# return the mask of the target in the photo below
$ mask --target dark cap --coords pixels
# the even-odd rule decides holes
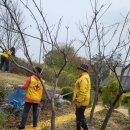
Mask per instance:
[[[42,69],[41,68],[37,66],[36,68],[35,66],[36,71],[39,73],[41,73]],[[35,73],[35,70],[32,71]]]
[[[79,69],[83,71],[88,72],[88,66],[86,64],[82,64],[78,67],[76,68]]]

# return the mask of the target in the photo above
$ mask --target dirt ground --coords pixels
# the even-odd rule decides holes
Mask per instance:
[[[122,130],[130,130],[130,118],[127,116],[126,116],[123,114],[116,111],[114,111],[108,123],[107,128],[106,130],[117,130],[115,129]],[[88,125],[90,130],[99,130],[100,128],[106,113],[106,110],[103,110],[94,114],[94,118],[92,123],[89,122],[89,116],[88,114],[87,119]],[[15,115],[12,114],[8,119],[8,125],[7,123],[3,130],[17,130],[18,125],[19,126],[21,118],[21,114]],[[74,130],[75,128],[75,119],[73,120],[69,120],[60,124],[61,125],[56,126],[56,130]],[[40,110],[39,119],[39,121],[45,121],[49,119],[50,119],[50,113],[51,113],[49,109],[47,108]],[[57,117],[63,115],[63,114],[66,115],[71,113],[74,112],[74,108],[70,106],[68,108],[68,106],[63,109],[57,109],[56,111],[56,115]],[[32,112],[30,111],[28,118],[27,125],[33,124],[32,123]],[[47,127],[43,129],[41,130],[48,130],[51,128]]]

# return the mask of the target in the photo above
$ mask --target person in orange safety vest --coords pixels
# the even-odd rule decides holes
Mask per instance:
[[[26,91],[25,94],[25,103],[23,112],[22,117],[21,124],[19,128],[20,129],[22,130],[25,129],[27,117],[30,110],[31,106],[33,107],[33,127],[37,127],[38,117],[38,109],[40,102],[42,98],[43,93],[44,95],[44,90],[42,85],[40,81],[38,76],[37,75],[33,75],[27,79],[24,85],[20,86],[20,88],[25,90]],[[41,69],[40,67],[36,67],[36,69],[39,74],[41,73]]]

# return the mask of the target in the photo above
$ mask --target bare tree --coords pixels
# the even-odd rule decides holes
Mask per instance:
[[[1,26],[9,33],[12,32],[20,36],[20,42],[22,42],[22,46],[24,50],[24,53],[31,67],[30,69],[25,68],[26,67],[21,66],[13,59],[12,59],[15,64],[19,67],[28,71],[29,72],[34,73],[30,70],[34,69],[36,73],[40,76],[40,80],[44,88],[49,101],[51,105],[51,130],[55,130],[55,109],[54,98],[56,91],[57,86],[58,88],[58,81],[61,74],[63,70],[67,64],[69,62],[67,57],[69,53],[66,50],[66,49],[62,49],[60,44],[58,41],[59,33],[62,21],[62,18],[60,19],[58,24],[56,30],[55,29],[56,25],[50,26],[48,24],[42,8],[42,2],[37,3],[35,0],[31,0],[37,12],[38,16],[34,13],[32,9],[29,5],[27,1],[20,0],[23,5],[30,13],[36,25],[39,36],[40,37],[33,36],[30,34],[26,34],[22,28],[18,18],[17,17],[17,12],[14,7],[13,9],[13,5],[11,0],[7,2],[7,0],[1,0],[0,3],[1,7],[6,9],[6,10],[10,17],[14,26],[14,28]],[[103,68],[105,68],[104,63],[105,62],[107,63],[107,67],[113,71],[116,75],[116,71],[115,69],[117,65],[117,64],[114,63],[114,67],[111,63],[111,62],[107,60],[109,59],[117,53],[118,54],[120,50],[126,49],[128,53],[126,53],[126,57],[124,60],[124,65],[126,65],[122,70],[122,76],[125,71],[130,65],[130,64],[126,64],[128,60],[129,54],[129,49],[126,48],[129,47],[129,37],[126,42],[125,39],[122,35],[128,21],[128,15],[126,16],[125,21],[119,35],[119,40],[114,47],[116,47],[110,52],[112,53],[106,53],[107,48],[109,48],[109,44],[113,44],[113,39],[117,33],[117,31],[119,24],[117,23],[110,26],[105,26],[101,23],[99,22],[102,17],[108,9],[110,6],[109,4],[108,7],[104,9],[105,5],[102,5],[98,8],[97,0],[95,0],[95,4],[93,5],[91,1],[91,0],[90,1],[94,15],[92,18],[90,25],[80,26],[80,30],[84,37],[84,41],[81,42],[82,44],[76,52],[77,53],[83,46],[87,51],[87,57],[89,57],[90,63],[90,64],[93,68],[96,79],[96,83],[95,96],[91,114],[91,119],[92,119],[95,106],[98,100],[98,95],[100,83],[102,76],[104,72]],[[51,50],[53,52],[54,49],[56,49],[60,52],[58,53],[63,56],[64,61],[60,68],[58,70],[55,66],[53,58],[53,54],[52,52],[49,58],[53,66],[53,70],[55,74],[53,88],[52,95],[49,94],[44,83],[43,84],[42,78],[36,71],[33,63],[31,58],[29,54],[27,43],[25,39],[25,36],[29,36],[30,38],[34,38],[39,40],[40,41],[39,56],[39,62],[40,64],[41,56],[43,56],[43,62],[46,54]],[[130,90],[124,90],[121,83],[122,82],[122,78],[118,79],[120,86],[119,92],[117,95],[115,100],[114,101],[107,114],[103,124],[101,128],[101,130],[105,130],[108,121],[110,117],[116,103],[122,94],[123,93]],[[69,41],[68,38],[68,27],[66,27],[67,32],[65,44],[67,49],[67,45],[68,46],[71,46],[74,41],[75,40]],[[96,54],[98,59],[94,64],[93,60],[93,56],[94,58]],[[99,49],[93,53],[92,49],[94,46]],[[3,41],[2,46],[2,47],[6,47],[6,45]],[[127,36],[129,36],[129,29],[127,32]],[[110,40],[105,41],[105,37]],[[112,35],[108,38],[108,36],[106,35],[111,35],[110,34]],[[37,18],[40,17],[40,20]],[[40,4],[40,6],[37,5]],[[10,5],[11,2],[11,7]]]
[[[80,29],[85,38],[85,42],[82,42],[86,45],[87,51],[88,56],[90,60],[90,64],[92,65],[95,75],[96,79],[96,87],[95,96],[92,109],[91,111],[90,120],[91,120],[93,116],[93,112],[98,99],[98,92],[103,72],[104,67],[103,66],[105,62],[106,68],[114,72],[118,80],[119,84],[119,89],[115,99],[114,100],[110,107],[108,111],[101,127],[101,130],[105,130],[110,117],[115,105],[120,98],[123,93],[125,92],[129,92],[129,90],[123,89],[124,87],[125,81],[123,78],[123,76],[126,70],[130,67],[129,60],[129,55],[130,51],[129,48],[130,44],[129,37],[129,30],[127,24],[128,26],[129,18],[128,20],[129,13],[128,13],[125,18],[124,22],[120,28],[118,26],[122,24],[117,23],[107,27],[104,27],[104,23],[99,23],[100,18],[104,15],[99,16],[94,19],[95,25],[94,27],[93,25],[93,29],[96,33],[94,36],[89,34],[89,39],[87,36],[88,33],[85,32],[86,28],[88,28],[89,27],[85,25],[85,27],[82,26]],[[99,59],[96,66],[94,66],[95,61],[93,61],[92,57],[95,52],[92,55],[92,51],[93,45],[92,47],[93,42],[97,49],[96,55],[97,55]],[[118,63],[119,57],[115,59],[114,60],[118,62],[114,62],[113,59],[113,57],[117,55],[118,56],[121,52],[123,56],[125,51],[126,55],[123,62],[124,63],[119,62]],[[122,64],[123,65],[120,78],[118,76],[116,71],[116,67]],[[92,3],[90,0],[92,7],[93,11],[96,16],[97,12],[100,12],[98,11],[97,10],[97,1],[95,0],[95,4],[94,7]],[[116,37],[118,38],[118,42],[115,43],[114,41],[114,37]],[[108,37],[110,31],[111,35],[111,36]],[[106,50],[109,50],[109,53],[106,52]],[[113,45],[114,45],[112,48],[109,47]],[[106,38],[109,40],[107,42]],[[103,7],[103,6],[104,5],[100,6]]]
[[[98,96],[101,79],[102,79],[104,72],[106,73],[107,71],[106,65],[104,59],[104,53],[107,45],[108,45],[115,35],[115,30],[117,29],[118,25],[119,24],[115,24],[108,27],[104,27],[103,23],[102,25],[100,21],[100,20],[103,16],[105,13],[109,8],[111,4],[107,6],[106,6],[103,4],[101,4],[98,8],[98,2],[95,0],[93,5],[91,0],[90,1],[93,13],[92,22],[84,25],[80,25],[80,29],[79,27],[81,33],[84,37],[84,41],[81,41],[82,45],[81,47],[84,47],[86,52],[86,59],[89,60],[89,63],[93,71],[93,78],[92,83],[95,87],[95,94],[93,104],[90,115],[90,121],[92,121],[93,116],[96,104],[97,104],[98,100]],[[105,45],[103,39],[107,34],[111,33],[110,32],[114,27],[115,29],[113,34],[110,39],[107,44],[106,42]],[[95,47],[95,51],[94,49]]]
[[[104,25],[100,20],[108,9],[109,9],[110,5],[104,10],[105,5],[104,7],[103,3],[99,8],[98,5],[98,1],[95,0],[95,1],[94,5],[91,0],[90,1],[94,15],[93,18],[93,24],[88,25],[80,26],[80,31],[84,37],[84,39],[86,40],[82,41],[83,48],[84,46],[86,49],[86,57],[90,60],[90,64],[94,72],[96,89],[95,91],[95,95],[93,105],[91,111],[90,117],[90,121],[92,120],[95,107],[96,103],[97,105],[99,89],[101,80],[104,73],[107,69],[107,71],[111,69],[115,74],[116,75],[120,86],[119,89],[118,93],[110,108],[102,125],[101,130],[105,130],[106,127],[109,119],[114,108],[116,103],[124,92],[128,92],[130,90],[125,90],[123,89],[123,85],[125,82],[125,80],[122,81],[122,76],[123,78],[124,73],[129,67],[130,66],[128,62],[129,56],[129,51],[130,53],[129,46],[129,30],[127,25],[129,20],[128,18],[129,12],[125,18],[124,22],[121,28],[121,23],[116,23],[112,25],[108,26],[104,26]],[[112,56],[113,58],[116,54],[118,56],[120,55],[121,52],[123,56],[125,51],[126,55],[125,59],[124,57],[122,72],[120,77],[117,76],[116,67],[122,64],[120,63],[122,62],[114,62]],[[118,42],[115,43],[115,36],[117,40],[118,38]],[[117,59],[117,61],[119,60],[119,57]],[[106,51],[110,50],[109,51],[109,52]],[[90,29],[91,26],[91,31]],[[94,52],[93,50],[94,48]]]
[[[117,46],[113,50],[110,56],[110,58],[116,54],[118,53],[119,55],[121,54],[123,55],[122,60],[122,61],[119,61],[119,57],[117,57],[117,62],[113,63],[113,64],[109,62],[107,61],[109,60],[106,60],[107,64],[111,71],[115,73],[117,79],[119,84],[119,89],[117,94],[106,115],[106,116],[101,127],[101,130],[105,130],[108,122],[111,116],[112,112],[113,111],[118,100],[119,100],[123,93],[130,92],[130,90],[127,86],[126,88],[126,81],[127,81],[126,77],[124,79],[124,74],[126,75],[126,71],[128,76],[129,73],[130,63],[129,64],[130,56],[130,42],[129,35],[130,35],[128,26],[127,26],[129,22],[129,11],[125,18],[123,19],[125,19],[120,32],[118,39]],[[121,73],[119,77],[116,70],[116,69],[119,65],[119,62],[121,62],[122,67],[121,65],[120,68],[121,66]]]
[[[39,37],[33,36],[29,34],[25,34],[21,28],[20,24],[17,18],[16,11],[14,8],[10,7],[10,5],[9,3],[12,3],[12,1],[10,0],[10,2],[8,3],[6,0],[1,0],[0,3],[1,6],[6,9],[14,24],[14,26],[17,28],[9,28],[11,29],[6,28],[8,31],[17,33],[19,35],[22,42],[22,46],[24,50],[24,54],[26,57],[31,67],[30,69],[24,68],[26,67],[21,66],[13,59],[12,59],[15,64],[19,67],[28,71],[29,72],[34,73],[30,70],[31,68],[40,76],[40,80],[44,88],[46,94],[51,105],[51,130],[55,130],[55,109],[54,98],[56,91],[56,89],[58,85],[58,81],[60,76],[68,61],[67,56],[68,58],[68,51],[67,53],[66,49],[61,49],[60,44],[61,43],[57,41],[58,39],[60,27],[62,22],[62,18],[60,19],[55,33],[53,35],[52,32],[53,31],[55,26],[51,26],[49,27],[46,21],[42,8],[41,4],[42,4],[40,0],[40,6],[38,6],[38,4],[35,0],[31,0],[39,16],[38,17],[40,17],[41,21],[38,20],[37,16],[32,10],[33,9],[29,7],[28,2],[29,1],[24,1],[20,0],[23,5],[30,13],[32,17],[36,24],[38,32],[39,32]],[[60,69],[55,68],[55,64],[53,67],[53,70],[55,74],[54,80],[53,91],[52,95],[49,95],[44,83],[43,84],[42,78],[36,71],[33,63],[29,54],[27,43],[25,39],[25,36],[29,36],[29,37],[38,39],[40,42],[40,51],[39,62],[40,64],[40,58],[43,51],[43,61],[46,53],[47,54],[50,50],[50,49],[48,51],[48,45],[51,49],[52,51],[52,53],[54,49],[56,49],[60,52],[58,53],[63,56],[64,61]],[[68,39],[68,28],[66,28],[67,32],[66,39],[65,43],[66,47],[71,45],[73,42],[73,40],[69,42]],[[50,61],[54,64],[53,57],[53,52],[52,54],[50,57]],[[5,45],[4,42],[3,45]],[[68,46],[67,44],[68,42]],[[12,5],[13,7],[13,4]]]
[[[7,48],[15,47],[17,51],[19,48],[20,50],[21,44],[22,44],[21,39],[19,34],[11,31],[11,30],[15,30],[16,28],[16,26],[12,18],[7,10],[7,9],[2,6],[0,8],[0,45],[3,50]],[[18,4],[17,2],[13,2],[13,3],[10,1],[8,1],[8,4],[10,8],[10,10],[15,10],[15,17],[16,17],[20,27],[21,27],[23,33],[25,29],[23,27],[23,21],[22,12],[20,9],[19,11]]]

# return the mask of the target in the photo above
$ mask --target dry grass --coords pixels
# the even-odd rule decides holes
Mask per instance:
[[[0,72],[0,85],[7,84],[7,83],[13,85],[13,86],[17,86],[21,84],[25,83],[27,76],[18,74],[4,72]],[[46,84],[46,83],[45,81],[46,87],[49,91],[50,89],[51,91],[52,87]],[[58,88],[57,92],[59,90]]]
[[[129,117],[125,117],[125,116],[117,112],[113,112],[113,113],[108,123],[106,130],[130,130],[130,119]],[[94,118],[92,123],[89,122],[89,118],[87,117],[88,124],[89,128],[89,130],[100,130],[100,128],[106,113],[106,110],[102,110],[102,111],[95,113]],[[56,130],[75,130],[75,120],[73,120],[65,122],[60,125],[56,127]],[[50,129],[45,129],[48,130]]]
[[[110,119],[106,130],[130,130],[130,118],[123,115],[119,113],[114,111]],[[8,73],[0,72],[0,84],[4,84],[8,83],[13,85],[16,86],[19,84],[23,84],[25,82],[26,78],[26,76],[14,74],[12,73]],[[99,130],[104,119],[106,112],[106,110],[104,110],[99,112],[98,112],[94,114],[94,118],[92,123],[89,122],[89,118],[87,117],[88,124],[89,128],[89,130]],[[68,121],[61,124],[57,126],[56,125],[56,130],[75,130],[75,120],[68,120]],[[56,112],[56,116],[59,116],[68,114],[74,112],[74,108],[72,106],[68,106],[66,107],[61,109],[57,109]],[[5,128],[11,127],[15,129],[18,124],[19,124],[21,117],[17,116],[18,117],[12,116],[7,120],[11,123],[8,123],[12,126],[8,126]],[[39,120],[46,120],[50,118],[50,110],[43,109],[40,114]],[[29,125],[32,121],[29,120],[27,124],[29,123]],[[49,128],[44,128],[44,130],[49,130]],[[89,116],[88,114],[87,116]]]
[[[16,86],[20,84],[23,84],[25,82],[26,78],[26,76],[14,74],[13,73],[1,72],[0,73],[0,83],[1,85],[4,84],[8,83],[9,84]]]

